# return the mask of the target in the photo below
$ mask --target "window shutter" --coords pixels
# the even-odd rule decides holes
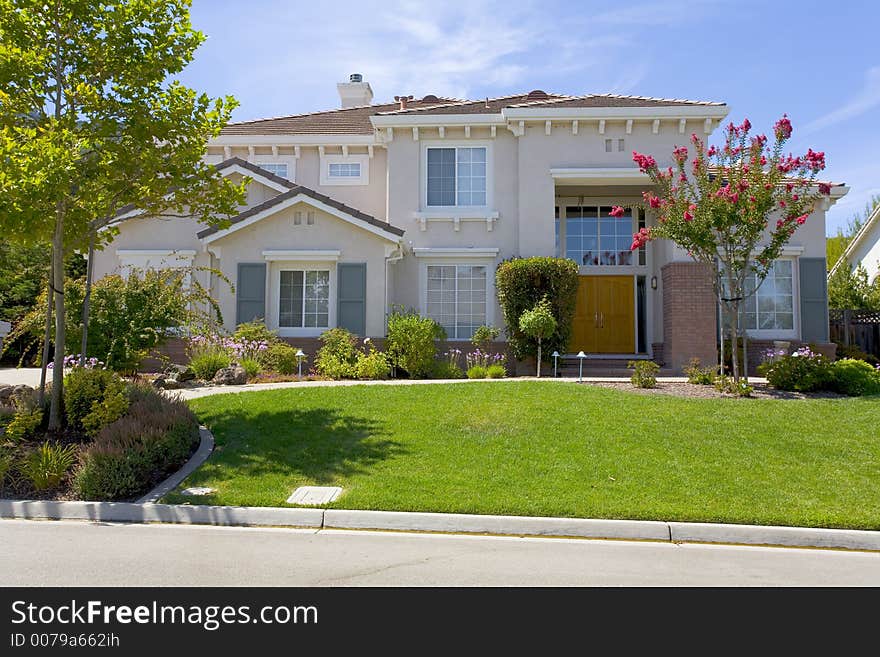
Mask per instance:
[[[799,263],[800,301],[801,323],[801,339],[805,342],[823,343],[829,340],[829,329],[827,287],[826,260],[822,258],[808,258],[800,257]]]
[[[337,326],[348,330],[356,335],[364,336],[366,332],[365,326],[366,314],[366,263],[338,263],[337,268],[338,291],[337,296],[338,309],[337,316]]]
[[[259,319],[265,320],[265,297],[266,263],[239,263],[236,287],[236,325]]]

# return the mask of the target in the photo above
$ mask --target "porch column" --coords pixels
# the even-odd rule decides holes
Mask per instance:
[[[717,362],[717,304],[711,278],[711,272],[705,265],[694,262],[674,261],[661,268],[663,292],[663,332],[664,340],[663,355],[666,366],[678,372],[694,357],[699,358],[704,367]]]

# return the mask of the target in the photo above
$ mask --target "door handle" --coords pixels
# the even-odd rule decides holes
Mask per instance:
[[[605,319],[604,312],[601,312],[600,315],[600,328],[604,328],[605,326]]]
[[[599,328],[599,313],[597,310],[594,314],[594,326],[595,328]]]

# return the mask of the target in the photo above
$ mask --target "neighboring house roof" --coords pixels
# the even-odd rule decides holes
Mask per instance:
[[[829,272],[829,279],[844,262],[849,263],[848,267],[856,263],[850,262],[850,258],[855,250],[864,242],[868,240],[870,235],[876,228],[878,231],[874,238],[875,241],[880,239],[880,203],[874,209],[862,227],[849,243],[841,256]]]
[[[409,102],[405,109],[401,109],[399,103],[389,103],[230,123],[221,132],[222,136],[248,135],[297,134],[318,134],[322,135],[343,134],[369,135],[373,133],[374,127],[370,119],[374,116],[423,115],[499,114],[506,108],[552,107],[569,108],[605,108],[610,107],[633,108],[690,107],[726,107],[725,103],[702,101],[607,94],[592,94],[576,96],[548,93],[538,90],[530,92],[499,97],[474,100],[444,98],[431,95]]]
[[[252,207],[233,218],[229,227],[224,229],[209,227],[197,233],[198,238],[203,239],[219,233],[225,233],[234,230],[244,222],[275,208],[284,209],[279,206],[292,199],[303,196],[332,211],[338,217],[349,220],[356,224],[360,222],[381,230],[397,239],[404,234],[404,230],[390,224],[337,201],[327,196],[306,187],[286,181],[290,189]],[[262,171],[255,164],[249,166]]]

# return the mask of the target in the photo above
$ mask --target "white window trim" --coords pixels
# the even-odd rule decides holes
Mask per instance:
[[[336,307],[337,299],[336,266],[335,261],[285,261],[271,265],[270,286],[270,293],[269,298],[273,306],[270,313],[279,336],[284,337],[317,337],[329,328],[336,327]],[[281,327],[280,322],[280,280],[282,271],[329,271],[328,327]]]
[[[314,262],[329,263],[338,261],[341,254],[341,250],[264,250],[262,254],[265,260],[269,262],[279,261],[304,263],[307,262]]]
[[[493,143],[488,140],[431,140],[421,142],[420,171],[420,208],[421,212],[440,213],[454,212],[458,216],[477,211],[483,216],[494,211],[494,174]],[[486,148],[486,204],[482,206],[462,205],[436,206],[427,204],[427,151],[430,148]]]
[[[792,302],[793,328],[789,330],[779,329],[745,329],[749,337],[760,340],[800,339],[800,301],[799,278],[799,261],[798,257],[782,255],[776,260],[787,260],[792,262]],[[753,300],[754,296],[749,298],[749,302]],[[797,246],[793,250],[797,251]]]
[[[320,157],[320,170],[319,183],[323,186],[340,186],[369,185],[369,165],[370,159],[368,154],[351,154],[347,155],[339,154],[326,154]],[[360,164],[360,177],[331,177],[329,173],[330,164]]]
[[[297,170],[296,169],[297,160],[294,154],[289,155],[254,155],[254,157],[248,159],[249,163],[259,167],[263,164],[287,164],[288,174],[285,179],[291,182],[295,182]],[[244,170],[244,174],[252,178],[254,173]]]
[[[434,250],[434,254],[419,254],[419,301],[420,315],[428,317],[427,298],[428,266],[473,266],[477,265],[486,267],[486,325],[492,326],[495,322],[495,271],[496,259],[486,254],[466,256],[459,255],[455,252],[467,250],[448,249],[446,254],[435,253],[441,249],[425,249],[425,251]],[[458,338],[447,337],[448,342],[470,342],[471,335],[466,337]],[[493,249],[497,254],[497,249]]]

